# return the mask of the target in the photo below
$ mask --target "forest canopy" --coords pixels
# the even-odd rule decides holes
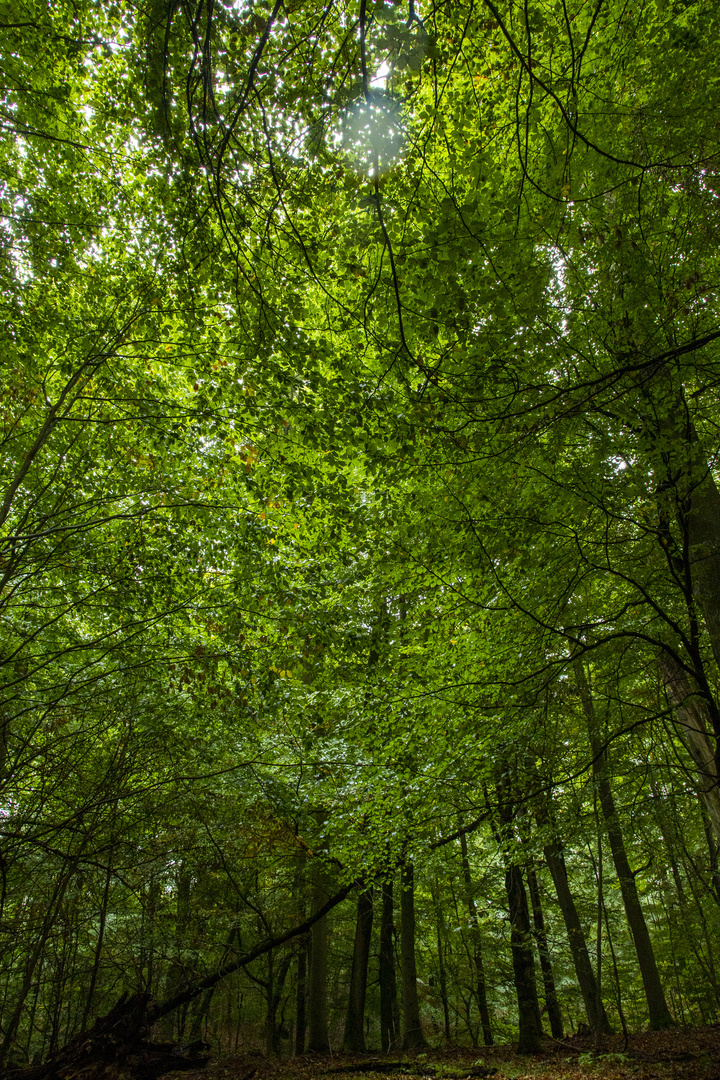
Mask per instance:
[[[719,440],[720,10],[711,0],[329,0],[146,0],[16,0],[0,4],[0,254],[3,393],[0,408],[0,1066],[46,1061],[127,993],[162,1037],[277,1053],[515,1040],[532,1052],[545,1034],[710,1023],[719,1016],[720,907],[720,547]]]

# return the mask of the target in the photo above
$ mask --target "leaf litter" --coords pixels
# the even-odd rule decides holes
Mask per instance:
[[[364,1055],[336,1053],[325,1056],[307,1054],[301,1057],[268,1059],[253,1055],[237,1055],[212,1059],[204,1070],[177,1073],[177,1080],[299,1080],[325,1080],[329,1077],[372,1077],[390,1080],[461,1080],[488,1076],[495,1080],[720,1080],[720,1027],[720,1023],[702,1027],[678,1027],[658,1032],[650,1031],[631,1034],[626,1045],[622,1035],[604,1036],[599,1047],[593,1036],[572,1036],[563,1041],[546,1039],[542,1053],[520,1056],[511,1044],[490,1047],[429,1049],[413,1055],[395,1052],[384,1057],[376,1053]]]

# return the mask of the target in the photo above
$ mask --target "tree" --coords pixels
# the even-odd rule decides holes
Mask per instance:
[[[357,905],[357,914],[350,980],[350,985],[343,1043],[345,1049],[357,1052],[365,1052],[364,1023],[368,965],[370,953],[372,924],[374,910],[372,889],[366,889],[359,894]]]
[[[0,754],[4,989],[2,1028],[5,1059],[50,1054],[124,992],[170,996],[148,1015],[204,1023],[219,1042],[264,1023],[268,1049],[277,1050],[286,1000],[307,978],[289,943],[310,933],[310,1042],[322,1046],[353,985],[355,1043],[367,936],[362,934],[355,980],[327,953],[339,996],[323,1003],[323,918],[309,926],[296,904],[297,859],[307,856],[320,912],[320,865],[344,894],[355,882],[383,887],[379,1002],[367,991],[372,1040],[389,1047],[397,1038],[389,883],[404,859],[414,876],[399,898],[406,1038],[421,1038],[416,965],[430,964],[421,937],[411,940],[448,853],[461,839],[469,952],[443,953],[447,1012],[470,985],[489,1041],[485,986],[505,984],[514,957],[523,1046],[538,1045],[532,945],[517,827],[540,872],[542,850],[560,898],[564,927],[545,910],[555,968],[580,982],[561,1004],[606,1027],[605,1009],[638,1023],[643,993],[614,893],[601,897],[606,969],[617,973],[615,1005],[601,997],[585,946],[597,843],[592,773],[624,897],[632,910],[652,1024],[669,1020],[660,979],[672,986],[683,1016],[707,1018],[717,903],[718,650],[716,185],[718,85],[710,79],[719,13],[707,0],[657,5],[441,2],[426,12],[390,0],[238,6],[230,3],[124,5],[28,1],[0,27],[3,80],[2,215],[5,392],[0,439]],[[498,882],[485,796],[510,762],[509,746],[520,754],[499,821],[508,879]],[[511,909],[510,942],[489,919],[490,947],[481,952],[474,883],[491,911]],[[573,673],[590,670],[598,721],[587,738]],[[679,833],[649,811],[636,835],[637,806],[663,798],[689,821]],[[664,920],[643,937],[632,889]],[[330,932],[350,955],[355,924],[339,911]],[[670,913],[675,901],[704,928],[693,941]],[[553,819],[530,829],[531,810],[552,797]]]

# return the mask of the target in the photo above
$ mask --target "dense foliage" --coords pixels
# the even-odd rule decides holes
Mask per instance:
[[[720,14],[711,1],[445,0],[420,5],[392,0],[152,0],[131,6],[100,0],[14,0],[0,16],[0,192],[3,367],[0,534],[0,830],[2,998],[0,1055],[18,1063],[49,1055],[128,990],[186,999],[157,1022],[169,1036],[204,1035],[220,1048],[304,1049],[306,1013],[311,1048],[518,1037],[526,1050],[547,1030],[709,1022],[718,1016],[720,644],[719,370],[720,80],[714,73]],[[335,894],[353,896],[310,930],[272,945]]]

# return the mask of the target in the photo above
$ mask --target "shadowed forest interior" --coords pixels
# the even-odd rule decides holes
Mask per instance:
[[[0,356],[0,1068],[69,1078],[80,1052],[121,1061],[141,1039],[228,1054],[382,1053],[511,1043],[527,1055],[570,1036],[594,1038],[720,1020],[720,330],[718,230],[720,223],[720,7],[709,0],[137,0],[15,0],[0,3]]]

